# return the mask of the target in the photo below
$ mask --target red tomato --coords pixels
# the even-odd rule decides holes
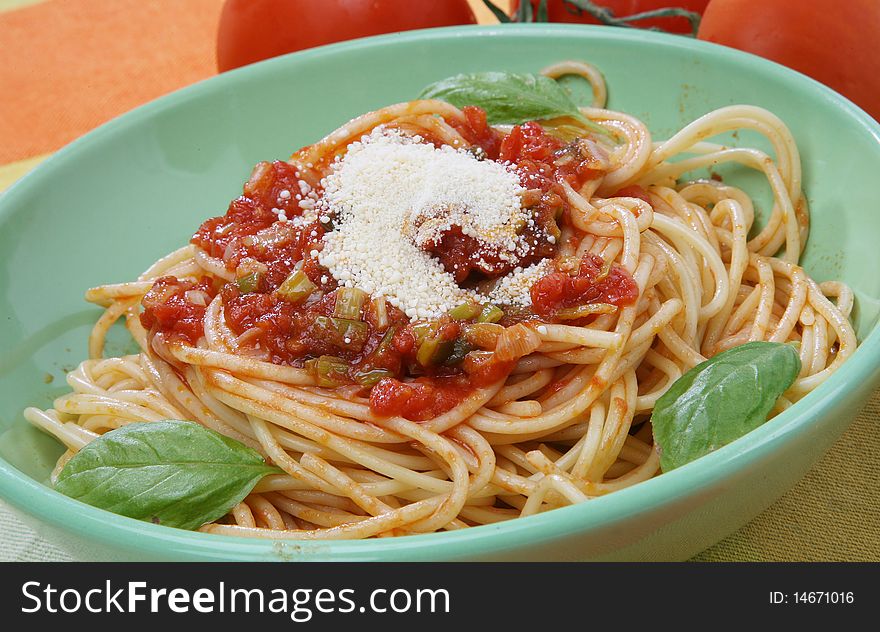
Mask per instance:
[[[836,90],[860,106],[875,118],[880,120],[880,48],[876,41],[880,28],[880,2],[875,0],[732,0],[712,0],[705,13],[698,35],[701,39],[732,47],[768,58],[806,74]]]
[[[710,0],[594,0],[593,4],[611,11],[616,18],[621,18],[644,12],[668,8],[679,8],[701,14]],[[548,0],[548,22],[595,24],[603,23],[587,12],[579,9],[572,3],[566,0]],[[646,29],[655,28],[673,33],[692,34],[693,30],[691,23],[685,16],[666,16],[635,21],[628,23],[635,27]],[[538,0],[532,0],[533,7],[537,12]],[[518,0],[514,5],[514,10],[520,5]]]
[[[415,3],[411,0],[227,0],[223,8],[218,31],[217,54],[218,68],[220,72],[279,55],[325,44],[367,36],[415,29],[477,23],[467,0],[435,0]]]

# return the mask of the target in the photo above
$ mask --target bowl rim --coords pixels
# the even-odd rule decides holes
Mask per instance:
[[[875,379],[876,367],[880,366],[880,327],[875,325],[848,362],[796,405],[741,438],[689,464],[626,489],[582,503],[523,518],[456,531],[366,540],[269,540],[186,531],[143,522],[98,509],[62,495],[31,478],[0,457],[0,498],[41,522],[93,542],[109,542],[128,551],[171,558],[177,555],[192,559],[380,560],[457,559],[502,552],[614,524],[699,492],[739,472],[749,462],[771,455],[777,446],[805,433],[864,382]],[[289,54],[213,76],[164,96],[117,117],[63,147],[0,195],[0,225],[12,214],[12,208],[80,152],[101,143],[103,138],[126,130],[163,111],[234,82],[245,75],[270,75],[283,66],[305,64],[329,54],[352,54],[361,49],[399,43],[430,42],[462,38],[509,37],[547,39],[557,34],[580,35],[587,41],[614,41],[620,43],[649,43],[698,53],[703,60],[733,60],[737,65],[756,68],[771,79],[795,85],[821,99],[830,100],[877,142],[880,153],[880,124],[846,98],[805,75],[765,59],[727,47],[670,34],[595,26],[560,24],[511,24],[488,26],[462,26],[418,30],[347,41]]]

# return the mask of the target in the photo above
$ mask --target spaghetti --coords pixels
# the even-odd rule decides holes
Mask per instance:
[[[457,529],[525,516],[611,493],[657,475],[660,463],[648,420],[655,402],[681,374],[720,351],[751,341],[800,342],[801,374],[773,411],[775,415],[821,383],[855,351],[857,340],[848,319],[854,295],[842,282],[816,283],[797,265],[810,224],[797,149],[784,123],[764,109],[739,104],[700,117],[664,142],[653,142],[645,125],[634,117],[604,108],[606,90],[600,74],[585,64],[566,62],[544,70],[549,77],[580,73],[593,85],[594,103],[580,112],[608,134],[592,134],[574,118],[491,128],[481,110],[430,100],[394,105],[360,116],[282,163],[261,163],[226,215],[206,221],[188,245],[159,260],[135,281],[92,288],[85,297],[106,309],[89,337],[89,358],[67,377],[73,392],[57,399],[52,410],[27,409],[24,416],[67,446],[54,474],[86,443],[126,423],[189,419],[255,448],[286,473],[267,477],[222,520],[201,527],[204,532],[268,538],[369,538]],[[420,184],[448,197],[418,202],[405,195],[398,200],[400,231],[387,238],[425,267],[401,273],[440,281],[406,295],[405,279],[363,261],[384,244],[354,256],[344,237],[373,229],[378,216],[359,214],[356,190],[381,189],[383,151]],[[724,163],[736,163],[763,173],[773,193],[773,207],[763,227],[750,240],[756,210],[748,193],[715,179],[680,181],[681,175]],[[492,202],[431,179],[432,160],[446,161],[462,183],[470,169],[522,202],[498,220],[475,209]],[[120,317],[141,349],[138,355],[103,359],[104,336]],[[770,141],[776,159],[756,149],[721,146],[705,139],[741,128],[759,132]],[[397,203],[390,197],[380,199],[383,214]]]

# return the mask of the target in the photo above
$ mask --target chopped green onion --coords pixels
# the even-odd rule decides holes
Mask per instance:
[[[323,336],[330,336],[336,330],[331,318],[326,316],[317,316],[314,322],[314,326],[319,330],[318,333]]]
[[[416,340],[416,344],[420,344],[428,338],[435,334],[437,328],[435,323],[431,322],[422,322],[411,327]]]
[[[454,351],[455,341],[453,340],[449,340],[445,341],[440,341],[431,362],[435,364],[441,364],[445,363]]]
[[[369,333],[367,324],[357,320],[337,318],[331,318],[334,328],[345,346],[362,347],[366,342]]]
[[[594,284],[602,281],[609,276],[610,272],[612,268],[613,260],[609,260],[604,262],[602,267],[597,275],[594,280]]]
[[[422,342],[417,351],[416,360],[423,366],[430,366],[439,346],[439,341],[434,337],[429,337]]]
[[[469,302],[465,302],[448,311],[448,315],[455,320],[470,320],[480,315],[481,311],[481,306],[475,303]]]
[[[337,347],[359,349],[366,343],[369,333],[368,325],[360,321],[332,317],[318,316],[315,320],[315,325],[319,330],[320,334],[327,337],[329,341]]]
[[[348,372],[349,364],[342,359],[334,356],[325,356],[310,360],[305,363],[305,367],[313,373],[318,382],[319,386],[328,387],[333,387],[349,383]]]
[[[464,332],[464,336],[468,343],[474,347],[487,350],[494,350],[499,336],[505,331],[503,326],[491,323],[476,323],[467,326]]]
[[[338,290],[333,315],[334,317],[347,319],[360,320],[362,307],[367,297],[366,293],[358,288],[353,288],[343,287]]]
[[[374,355],[377,355],[387,350],[390,346],[395,334],[397,330],[397,326],[390,328],[385,334],[374,352]]]
[[[240,278],[236,281],[239,290],[242,294],[246,294],[254,292],[258,289],[261,277],[260,273],[256,272],[253,272]]]
[[[498,307],[490,303],[486,303],[483,307],[481,312],[477,318],[477,323],[497,323],[503,318],[504,312]]]
[[[460,364],[465,358],[468,353],[475,348],[463,338],[457,338],[454,342],[451,352],[443,363],[446,366],[454,366]]]
[[[605,314],[614,313],[618,307],[608,303],[596,303],[561,309],[555,316],[560,320],[574,320],[597,314]]]
[[[318,288],[302,270],[297,270],[289,275],[285,281],[277,288],[276,293],[283,299],[293,303],[299,303],[307,298]]]
[[[389,323],[387,309],[387,305],[384,297],[379,297],[372,299],[371,304],[375,320],[375,325],[377,329],[381,331],[388,327]]]
[[[454,348],[454,340],[442,341],[435,336],[426,339],[419,347],[416,357],[419,364],[426,366],[441,364],[445,362],[452,353]]]
[[[354,376],[356,382],[364,386],[369,387],[373,386],[386,377],[393,377],[394,374],[389,369],[379,368],[357,371]]]

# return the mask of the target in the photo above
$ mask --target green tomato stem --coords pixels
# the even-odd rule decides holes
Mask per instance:
[[[604,25],[628,28],[638,28],[629,23],[653,18],[666,17],[685,17],[690,22],[692,31],[690,36],[695,37],[699,28],[701,17],[699,13],[676,7],[661,8],[624,17],[617,17],[610,9],[596,4],[590,0],[563,0],[564,3],[574,8],[576,12],[586,12]],[[647,30],[663,30],[654,27]]]

